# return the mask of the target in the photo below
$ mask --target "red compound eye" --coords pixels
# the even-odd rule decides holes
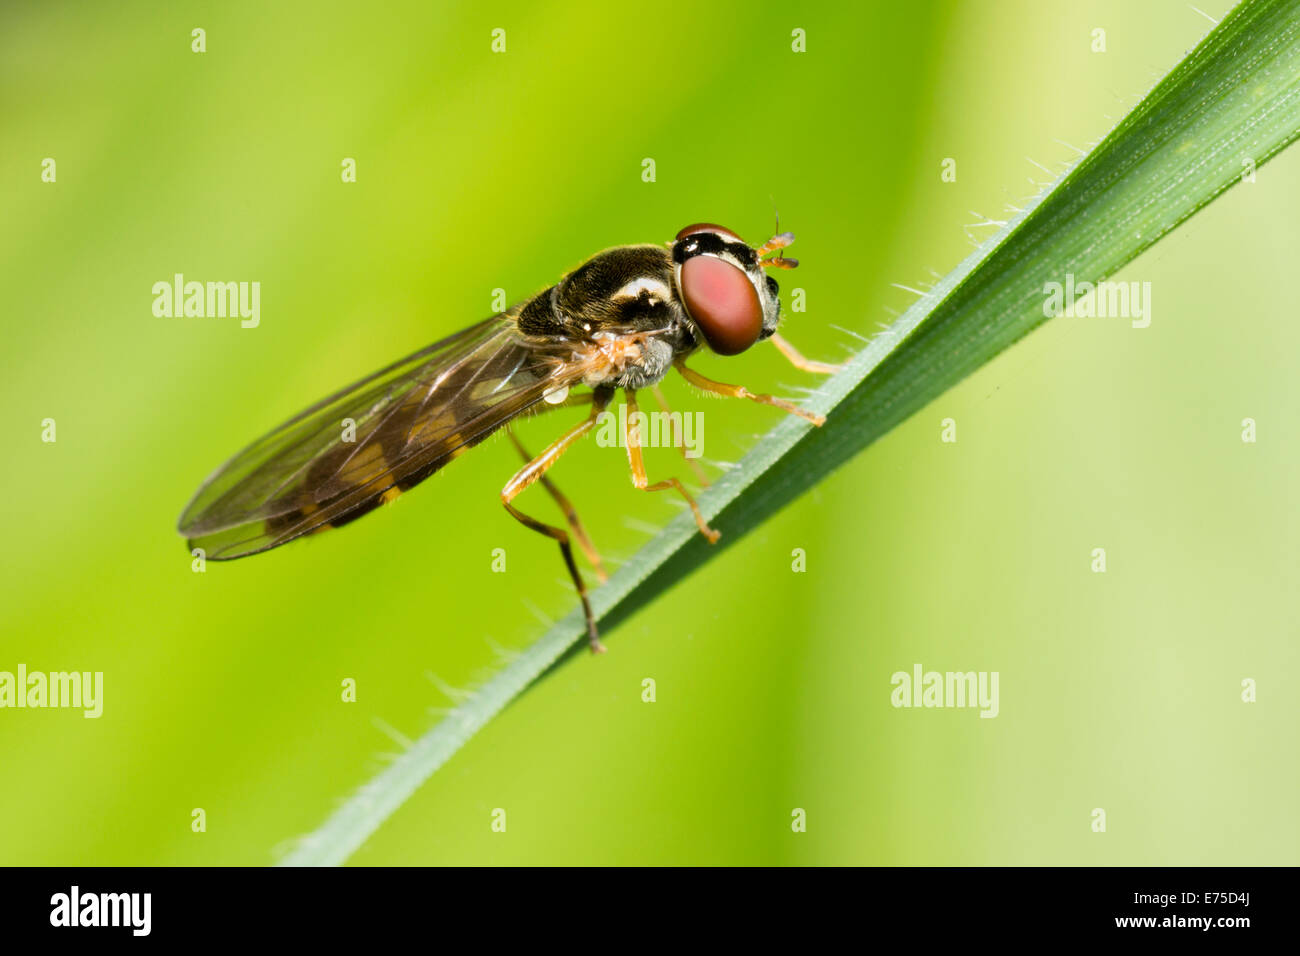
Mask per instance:
[[[763,311],[756,288],[744,272],[725,260],[709,255],[696,255],[682,265],[680,276],[681,291],[686,308],[703,333],[711,349],[720,355],[733,355],[743,352],[757,341],[762,331]]]
[[[687,236],[698,233],[705,232],[714,232],[738,241],[744,242],[739,236],[732,231],[716,224],[702,222],[689,225],[680,230],[675,239],[679,241]]]

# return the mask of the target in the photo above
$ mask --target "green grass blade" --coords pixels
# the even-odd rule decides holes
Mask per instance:
[[[790,416],[783,420],[698,500],[702,510],[724,533],[717,547],[704,542],[686,511],[673,520],[591,597],[606,632],[885,433],[1047,320],[1043,312],[1045,282],[1104,280],[1241,179],[1246,159],[1259,167],[1300,135],[1300,4],[1294,0],[1254,0],[1236,7],[1097,147],[901,316],[889,329],[869,340],[840,373],[827,380],[806,405],[830,417],[820,430]],[[539,678],[585,644],[583,618],[577,610],[565,617],[343,804],[317,831],[302,840],[282,865],[334,865],[342,863],[482,726]]]

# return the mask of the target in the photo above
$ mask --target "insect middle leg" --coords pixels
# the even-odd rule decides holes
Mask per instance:
[[[630,389],[624,389],[627,409],[626,442],[630,466],[634,485],[641,491],[657,491],[674,488],[681,494],[691,508],[700,531],[712,544],[720,538],[720,533],[708,526],[696,502],[678,478],[671,478],[650,484],[645,471],[640,441],[639,426],[637,421],[639,413],[634,391]]]
[[[518,471],[503,488],[500,497],[505,509],[522,524],[555,540],[558,544],[582,603],[586,619],[590,647],[593,652],[603,652],[586,587],[574,560],[569,533],[563,529],[544,523],[521,512],[511,504],[512,500],[529,486],[538,481],[569,447],[594,427],[599,416],[609,403],[612,392],[597,392],[593,397],[591,410],[587,419],[571,428]]]
[[[803,418],[815,425],[820,426],[824,424],[825,417],[802,409],[791,403],[770,395],[753,393],[742,386],[716,382],[685,366],[684,361],[678,359],[674,364],[680,374],[692,384],[706,391],[730,397],[745,398],[763,404],[774,406]]]
[[[677,420],[673,416],[672,411],[659,385],[655,384],[649,387],[656,401],[663,411],[667,414],[672,432],[672,440],[679,449],[684,460],[694,473],[702,486],[707,487],[711,484],[707,475],[697,461],[688,455],[684,440],[680,440],[678,436]]]
[[[592,566],[601,583],[608,581],[608,575],[598,552],[587,533],[571,502],[546,475],[540,475],[539,482],[557,503],[565,517],[572,535]],[[506,427],[507,435],[526,463],[531,462],[533,457],[528,453],[511,428]]]

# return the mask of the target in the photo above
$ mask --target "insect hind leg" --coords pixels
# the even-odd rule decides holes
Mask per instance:
[[[608,574],[599,553],[586,531],[572,503],[545,474],[539,477],[539,482],[555,501],[563,513],[573,537],[593,568],[601,583],[608,581]],[[533,458],[525,448],[511,429],[507,427],[507,435],[526,463],[532,462]]]
[[[609,403],[610,393],[598,392],[593,399],[591,411],[587,419],[566,431],[562,436],[525,464],[510,480],[499,494],[503,505],[514,518],[527,527],[556,540],[583,606],[591,650],[598,653],[606,650],[600,641],[586,586],[574,560],[569,534],[565,529],[547,524],[521,512],[511,503],[521,492],[542,478],[568,448],[594,427],[598,417]]]

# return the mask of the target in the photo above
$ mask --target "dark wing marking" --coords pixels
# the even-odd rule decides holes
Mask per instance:
[[[563,363],[525,340],[517,330],[512,312],[484,321],[424,349],[320,401],[240,452],[207,479],[180,517],[179,528],[192,548],[202,548],[209,559],[232,559],[276,547],[301,535],[352,521],[425,478],[514,417],[536,405],[550,389],[571,383]],[[354,441],[345,441],[345,419],[355,422]]]

